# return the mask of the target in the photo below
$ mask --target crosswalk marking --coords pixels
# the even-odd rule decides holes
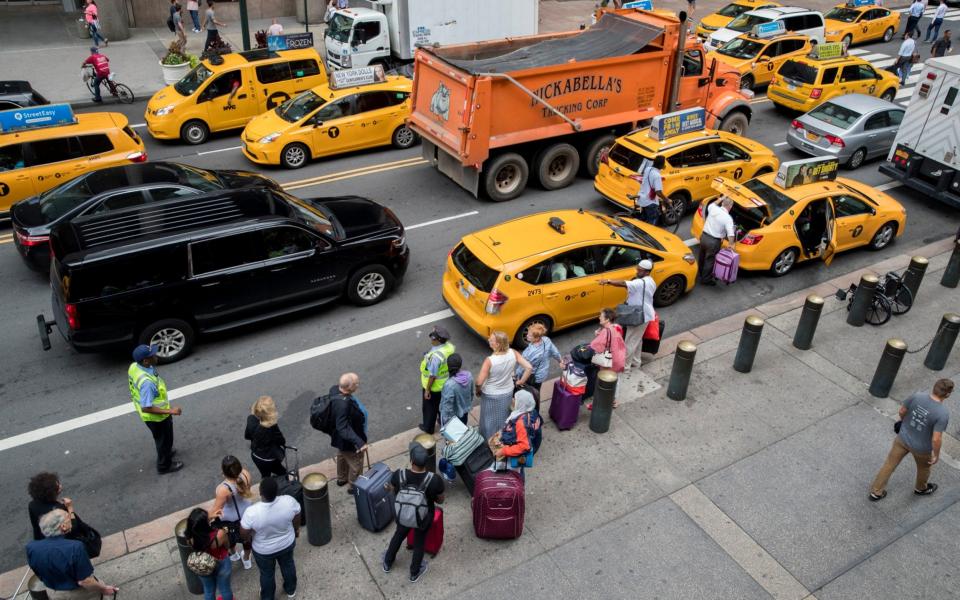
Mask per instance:
[[[882,53],[874,53],[870,54],[864,55],[859,56],[864,60],[871,62],[871,63],[878,59],[886,58],[889,55]]]
[[[848,54],[856,56],[866,55],[871,53],[872,51],[867,49],[861,48],[848,48]]]
[[[894,58],[888,58],[872,62],[873,66],[879,69],[883,69],[894,64],[897,60]]]

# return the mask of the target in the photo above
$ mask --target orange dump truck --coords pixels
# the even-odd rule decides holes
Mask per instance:
[[[706,127],[743,133],[752,114],[748,97],[740,92],[738,75],[726,73],[717,62],[704,63],[705,51],[695,37],[680,37],[687,25],[672,14],[625,9],[604,11],[596,24],[587,30],[420,49],[416,51],[412,115],[407,123],[423,138],[424,158],[475,196],[482,194],[497,202],[520,196],[530,178],[549,191],[570,185],[579,172],[591,177],[596,174],[601,154],[613,144],[614,138],[642,125],[658,114],[694,107],[706,108]]]

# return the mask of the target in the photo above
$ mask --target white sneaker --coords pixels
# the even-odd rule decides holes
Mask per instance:
[[[230,555],[230,561],[233,562],[241,561],[242,557],[242,553],[238,551]]]
[[[246,570],[250,570],[252,567],[253,562],[251,557],[251,559],[244,559],[242,560],[243,568]]]

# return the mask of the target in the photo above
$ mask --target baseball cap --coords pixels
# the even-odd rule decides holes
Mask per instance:
[[[446,341],[450,339],[450,335],[448,331],[444,328],[440,326],[434,326],[432,330],[427,336],[433,339],[442,341]]]
[[[90,52],[93,53],[99,53],[99,48],[95,46],[91,47],[90,48]]]
[[[139,345],[133,350],[132,357],[135,362],[140,362],[148,357],[155,356],[158,351],[158,347],[155,345],[150,346],[146,345]]]
[[[653,262],[648,259],[642,259],[638,264],[639,268],[644,270],[651,271],[653,268]]]
[[[412,442],[409,446],[410,452],[410,460],[412,464],[418,467],[425,467],[428,460],[428,455],[427,451],[423,446],[416,442]]]

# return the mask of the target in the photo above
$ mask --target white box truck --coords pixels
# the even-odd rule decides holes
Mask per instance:
[[[878,169],[886,175],[902,182],[909,187],[956,208],[960,208],[960,56],[927,59],[886,161]]]
[[[331,16],[325,36],[326,60],[330,69],[354,68],[380,63],[387,69],[412,62],[416,46],[448,45],[537,34],[538,30],[539,0],[352,0],[350,8],[338,10]]]

